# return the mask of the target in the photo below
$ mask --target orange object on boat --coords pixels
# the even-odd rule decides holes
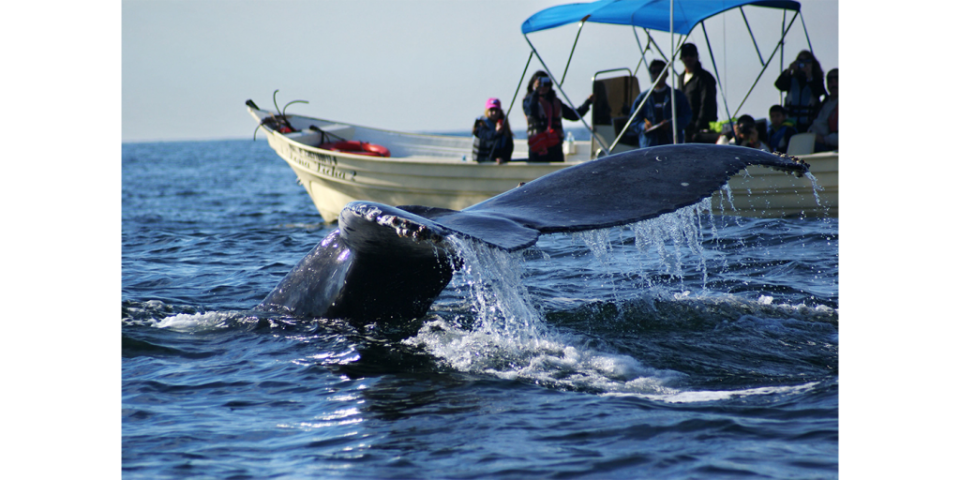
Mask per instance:
[[[380,145],[358,141],[340,141],[340,142],[320,144],[318,148],[337,152],[341,152],[369,156],[390,157],[390,151],[385,147]]]

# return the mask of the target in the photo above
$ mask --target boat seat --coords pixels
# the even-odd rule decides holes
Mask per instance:
[[[632,103],[640,92],[639,82],[634,75],[623,75],[599,79],[595,76],[605,73],[621,70],[631,72],[629,68],[622,68],[598,72],[594,76],[593,84],[594,104],[591,110],[592,114],[592,124],[595,133],[603,145],[610,146],[628,121]],[[638,137],[625,135],[616,146],[613,153],[635,149],[638,145]],[[596,138],[591,140],[591,151],[595,152],[601,147]]]
[[[816,134],[808,132],[806,133],[800,133],[793,135],[790,139],[787,149],[786,154],[792,156],[814,154]]]

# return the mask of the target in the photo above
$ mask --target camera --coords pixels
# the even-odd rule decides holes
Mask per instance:
[[[805,67],[805,63],[803,62],[798,62],[797,64],[797,68],[802,69]]]

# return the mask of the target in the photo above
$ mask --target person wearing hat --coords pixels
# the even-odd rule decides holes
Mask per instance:
[[[698,134],[710,132],[710,123],[718,120],[717,90],[716,81],[712,74],[702,68],[698,54],[697,47],[691,43],[686,43],[681,46],[680,53],[680,58],[685,68],[684,74],[679,76],[678,82],[679,90],[683,91],[692,111],[692,119],[684,130],[686,143],[693,142],[703,139]],[[713,142],[712,137],[707,142]]]
[[[553,82],[547,73],[541,70],[536,72],[528,83],[527,93],[523,100],[523,107],[528,126],[527,130],[529,150],[529,162],[564,162],[562,147],[563,133],[562,119],[577,121],[588,112],[593,101],[593,93],[589,96],[583,104],[575,110],[561,102],[553,89]]]
[[[476,119],[473,129],[474,140],[472,154],[472,160],[479,162],[496,161],[497,164],[503,164],[510,161],[514,147],[513,138],[509,123],[502,110],[500,100],[496,98],[490,98],[486,101],[484,114]]]
[[[639,147],[644,148],[660,145],[673,144],[673,109],[670,102],[675,100],[675,108],[677,116],[676,125],[678,134],[677,143],[684,143],[684,130],[692,118],[692,112],[683,92],[672,88],[666,85],[666,75],[661,75],[667,64],[661,60],[654,60],[650,63],[648,71],[652,82],[656,82],[652,92],[646,102],[640,107],[641,102],[647,97],[648,91],[641,92],[634,101],[630,113],[633,120],[628,129],[628,133],[637,136],[639,140]],[[640,112],[634,117],[637,108],[641,108]]]

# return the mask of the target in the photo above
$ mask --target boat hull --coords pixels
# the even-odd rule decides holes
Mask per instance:
[[[456,159],[382,158],[330,152],[294,142],[275,132],[269,132],[268,137],[270,145],[291,167],[326,222],[334,222],[347,202],[362,200],[392,205],[420,205],[460,210],[514,188],[521,183],[530,181],[579,162],[545,163],[511,162],[502,166],[492,163],[478,163]]]
[[[830,217],[837,218],[839,214],[839,164],[837,152],[798,156],[808,164],[810,172],[815,180],[815,184],[811,184],[811,179],[804,177],[799,178],[769,169],[750,167],[728,181],[728,188],[715,193],[712,198],[712,208],[715,214],[733,215],[765,218],[774,217]]]

